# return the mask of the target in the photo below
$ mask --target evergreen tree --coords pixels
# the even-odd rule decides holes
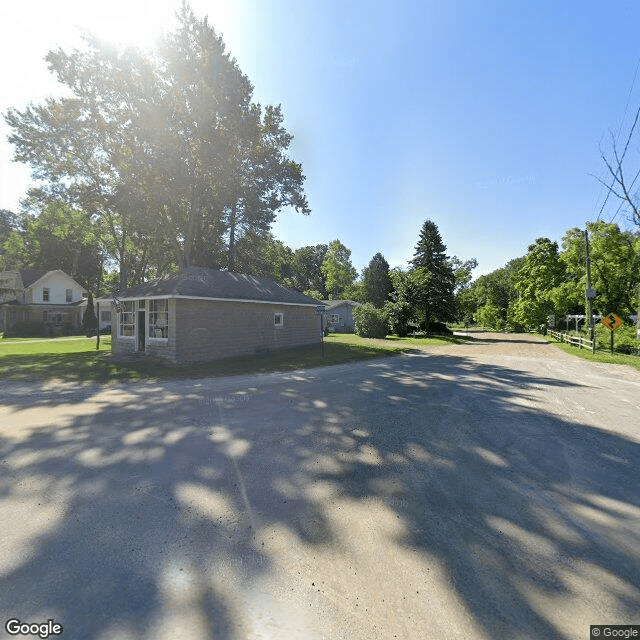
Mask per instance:
[[[378,308],[382,308],[389,299],[393,286],[389,273],[389,265],[381,253],[377,253],[371,260],[368,266],[363,270],[362,293],[363,301],[371,303]]]
[[[414,270],[421,269],[420,278],[421,283],[418,303],[424,314],[425,330],[430,322],[437,320],[445,322],[455,320],[455,296],[456,278],[450,261],[446,254],[446,247],[443,242],[436,224],[430,220],[426,220],[422,227],[418,243],[415,248],[414,256],[411,262]]]
[[[93,297],[91,291],[89,291],[88,296],[87,303],[87,307],[83,319],[83,323],[86,334],[89,337],[95,334],[96,330],[98,326],[98,322],[95,311]]]

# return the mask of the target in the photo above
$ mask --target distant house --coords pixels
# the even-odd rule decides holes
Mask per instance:
[[[130,288],[118,294],[112,317],[112,349],[115,355],[135,354],[157,356],[175,363],[209,361],[235,356],[256,354],[297,346],[319,344],[321,340],[320,320],[315,309],[320,302],[267,279],[231,272],[200,268],[189,268],[181,272]]]
[[[82,286],[61,270],[44,270],[22,269],[21,270],[0,272],[0,331],[7,331],[20,322],[43,323],[53,334],[61,333],[66,329],[78,330],[82,325],[83,313],[86,306],[85,292]]]
[[[351,333],[355,331],[355,321],[353,315],[353,309],[361,304],[360,303],[348,300],[327,300],[322,302],[326,305],[325,312],[325,324],[331,332],[346,333]]]

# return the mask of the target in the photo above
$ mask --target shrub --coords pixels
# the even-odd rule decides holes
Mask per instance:
[[[388,321],[389,328],[392,333],[401,337],[406,337],[410,331],[409,323],[412,319],[413,315],[413,307],[409,302],[401,300],[399,301],[386,303],[384,308]]]
[[[640,350],[640,342],[636,337],[636,326],[622,325],[614,332],[614,351],[619,353],[634,354]],[[596,346],[600,349],[610,349],[610,342],[611,338],[610,331],[600,323],[596,323]]]
[[[382,309],[378,309],[369,303],[366,303],[354,308],[353,313],[355,320],[355,330],[356,334],[362,337],[373,338],[385,338],[388,332],[388,321],[386,312]]]
[[[48,330],[45,324],[40,322],[26,321],[20,321],[5,331],[4,336],[8,338],[12,338],[47,337],[49,334]]]

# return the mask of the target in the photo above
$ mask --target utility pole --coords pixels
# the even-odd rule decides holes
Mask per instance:
[[[592,352],[595,353],[595,336],[593,318],[593,308],[592,301],[596,294],[596,293],[591,287],[590,261],[589,250],[589,244],[588,229],[585,229],[586,263],[587,285],[586,295],[588,306],[588,313],[590,334],[590,338],[592,342]]]

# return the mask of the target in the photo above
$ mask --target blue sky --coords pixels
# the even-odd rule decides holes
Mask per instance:
[[[293,248],[340,239],[352,252],[352,262],[360,272],[375,253],[381,252],[392,266],[403,266],[411,258],[423,220],[430,218],[437,224],[450,255],[480,260],[475,276],[492,271],[526,252],[529,244],[542,235],[559,241],[565,230],[597,218],[606,193],[593,175],[606,179],[599,148],[610,149],[610,132],[627,131],[640,104],[640,76],[633,82],[640,56],[639,9],[637,2],[488,2],[466,1],[409,2],[262,0],[191,0],[196,14],[207,16],[255,87],[254,99],[264,104],[282,104],[287,128],[295,137],[290,155],[303,164],[311,216],[284,211],[273,229],[277,237]],[[56,2],[3,3],[0,12],[0,111],[38,101],[59,91],[42,61],[51,46],[76,47],[81,27],[116,40],[131,40],[147,47],[156,33],[173,28],[173,15],[178,3],[161,0],[113,0],[107,4],[73,0]],[[12,154],[3,122],[0,126],[0,207],[16,210],[28,183],[28,169],[10,162]],[[616,213],[617,203],[610,202],[602,216],[609,221]],[[638,144],[630,151],[637,158]]]

